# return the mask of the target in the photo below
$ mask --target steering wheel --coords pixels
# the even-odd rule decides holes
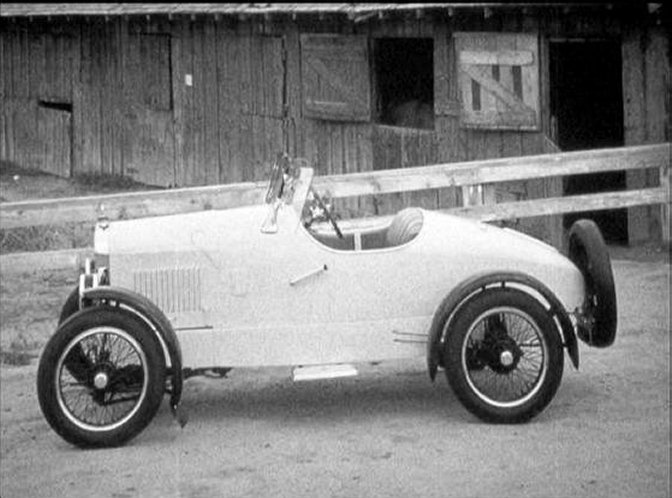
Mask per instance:
[[[331,213],[324,203],[322,199],[319,195],[315,190],[311,188],[311,191],[314,199],[316,200],[319,207],[324,214],[325,218],[329,221],[337,235],[339,239],[343,239],[344,237],[341,231]]]

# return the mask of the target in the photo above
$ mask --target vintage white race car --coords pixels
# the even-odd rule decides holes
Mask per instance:
[[[603,238],[593,221],[578,220],[569,231],[568,258],[549,245],[515,231],[418,208],[403,209],[387,226],[342,231],[318,194],[311,189],[313,171],[280,154],[273,166],[265,203],[255,206],[116,222],[99,221],[95,233],[95,266],[90,262],[63,308],[58,327],[40,357],[37,386],[41,410],[54,431],[77,446],[112,446],[124,443],[144,429],[156,413],[166,392],[180,423],[186,422],[180,402],[184,379],[197,373],[224,374],[233,367],[290,366],[296,380],[355,375],[355,363],[426,356],[431,380],[443,368],[454,391],[466,408],[484,421],[513,424],[531,419],[551,402],[562,378],[565,348],[576,369],[579,363],[577,336],[594,347],[612,345],[616,332],[616,299],[611,265]],[[329,221],[316,230],[313,220],[322,217]]]

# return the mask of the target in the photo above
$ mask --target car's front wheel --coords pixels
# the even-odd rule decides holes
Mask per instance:
[[[121,308],[102,306],[87,308],[73,315],[60,326],[45,347],[38,368],[37,387],[39,404],[48,423],[64,439],[80,447],[115,446],[123,444],[144,429],[157,412],[164,395],[166,367],[162,348],[155,335],[141,319],[129,311]]]
[[[527,421],[543,410],[550,402],[558,389],[563,372],[564,360],[561,339],[553,318],[543,306],[531,296],[520,290],[508,288],[496,288],[487,290],[474,297],[460,308],[444,333],[444,363],[448,380],[456,395],[468,410],[484,421],[496,423],[518,423]]]

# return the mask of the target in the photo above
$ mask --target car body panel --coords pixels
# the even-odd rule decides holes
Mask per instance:
[[[112,285],[128,288],[148,297],[166,314],[180,339],[185,367],[303,365],[381,360],[423,356],[432,319],[440,303],[452,289],[478,272],[517,271],[534,277],[551,289],[569,313],[580,307],[583,299],[583,278],[577,267],[557,250],[525,235],[450,215],[422,210],[423,227],[414,239],[400,246],[361,250],[336,250],[318,241],[301,223],[299,207],[304,201],[295,199],[294,204],[279,207],[276,233],[262,233],[260,227],[269,219],[269,205],[132,220],[112,223],[97,238],[96,246],[108,250]]]

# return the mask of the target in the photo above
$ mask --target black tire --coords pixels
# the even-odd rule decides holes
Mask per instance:
[[[74,314],[61,325],[45,346],[38,368],[37,387],[40,408],[51,427],[65,440],[79,447],[107,447],[121,445],[134,437],[146,427],[155,415],[161,403],[165,388],[166,365],[162,348],[155,335],[143,321],[128,310],[104,306],[87,308]]]
[[[617,305],[614,279],[608,250],[598,226],[592,220],[582,219],[576,221],[571,227],[569,233],[569,257],[579,269],[583,275],[586,288],[586,295],[583,313],[586,320],[578,323],[577,330],[579,338],[586,343],[595,347],[609,347],[615,340],[617,325]]]
[[[548,405],[557,391],[563,374],[564,360],[561,339],[554,321],[545,308],[529,295],[519,290],[507,288],[496,288],[482,292],[460,307],[444,333],[444,364],[448,381],[457,397],[468,410],[483,421],[494,423],[520,423],[530,420]]]

